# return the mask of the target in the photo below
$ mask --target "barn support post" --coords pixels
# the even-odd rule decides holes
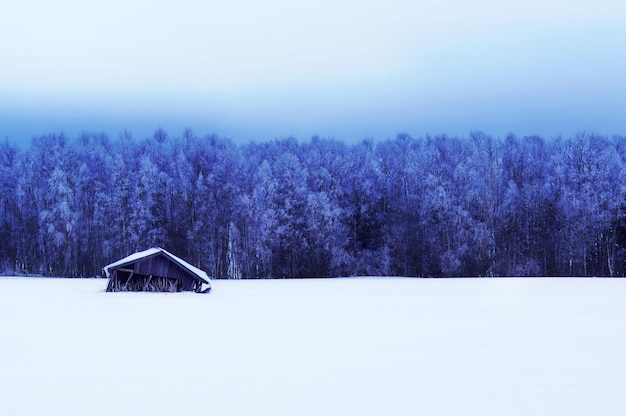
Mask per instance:
[[[148,291],[149,289],[150,282],[153,276],[152,274],[151,274],[145,283],[143,289],[143,291]]]
[[[134,270],[133,272],[132,270],[129,276],[122,289],[122,291],[126,291],[126,289],[134,274]]]
[[[117,273],[115,269],[110,277],[106,290],[106,292],[112,292],[114,288],[116,279],[117,277]]]

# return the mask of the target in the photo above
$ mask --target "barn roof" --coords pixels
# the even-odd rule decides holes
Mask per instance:
[[[117,268],[136,262],[141,259],[153,256],[161,253],[174,262],[201,280],[210,285],[210,279],[207,273],[198,268],[175,256],[164,249],[159,247],[156,247],[132,254],[126,257],[104,267],[103,270],[108,279],[110,276],[110,270]]]

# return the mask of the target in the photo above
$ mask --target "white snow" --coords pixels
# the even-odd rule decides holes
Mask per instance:
[[[211,294],[104,293],[107,280],[1,278],[0,283],[0,414],[7,415],[284,415],[606,415],[626,413],[626,279],[368,279],[217,281]]]

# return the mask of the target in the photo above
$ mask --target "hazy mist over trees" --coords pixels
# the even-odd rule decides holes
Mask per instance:
[[[567,140],[509,136],[500,140],[476,131],[463,138],[436,136],[416,139],[404,134],[387,141],[364,140],[354,145],[315,137],[305,142],[288,139],[239,145],[215,136],[198,137],[189,130],[176,137],[158,129],[149,140],[135,140],[126,132],[113,141],[105,134],[84,133],[75,139],[56,134],[36,137],[29,148],[22,151],[6,142],[0,145],[0,273],[44,274],[54,276],[99,276],[102,266],[138,250],[159,245],[219,278],[317,277],[363,275],[439,276],[624,276],[626,256],[626,137],[602,137],[583,133]]]

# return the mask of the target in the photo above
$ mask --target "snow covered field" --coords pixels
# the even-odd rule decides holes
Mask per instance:
[[[211,294],[103,293],[107,280],[0,278],[0,414],[5,415],[383,415],[607,415],[626,413],[626,279],[366,279],[243,281],[215,281]]]

